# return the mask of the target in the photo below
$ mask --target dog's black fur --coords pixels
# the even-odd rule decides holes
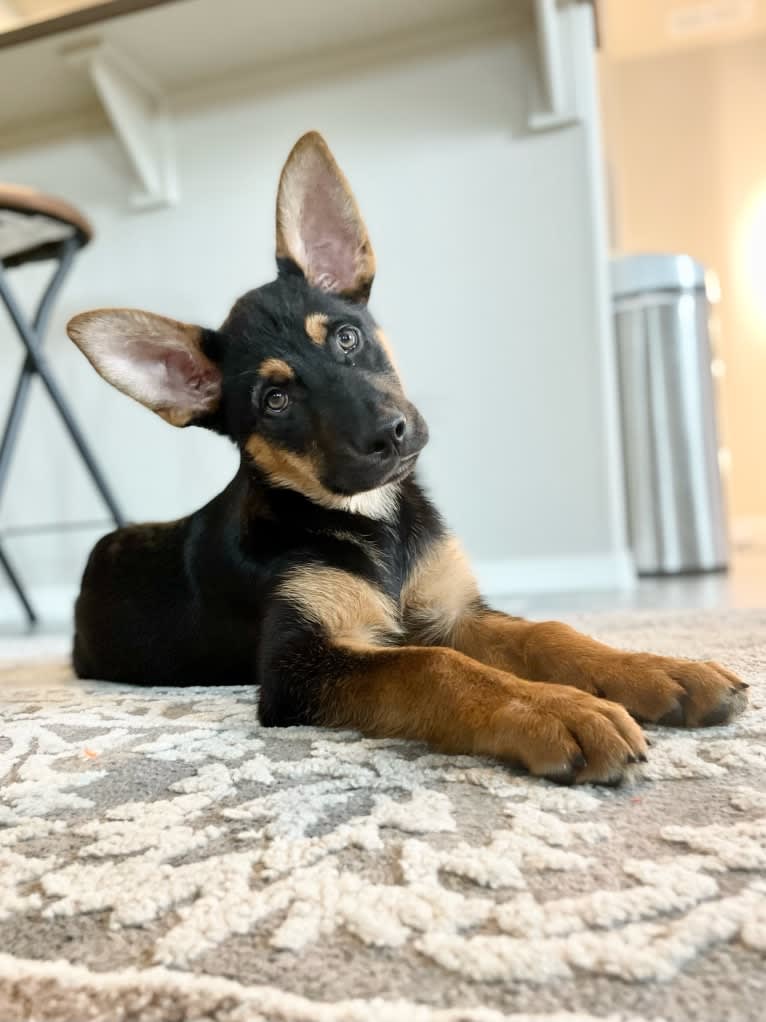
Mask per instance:
[[[606,648],[556,623],[535,625],[488,611],[453,538],[412,474],[428,435],[424,420],[404,395],[387,342],[366,306],[374,272],[372,249],[350,189],[321,138],[313,133],[298,141],[280,181],[277,221],[278,278],[240,298],[218,332],[128,310],[102,310],[74,317],[69,333],[106,379],[176,425],[200,425],[228,436],[241,450],[240,468],[229,486],[199,512],[174,523],[126,527],[101,539],[90,556],[76,608],[75,669],[79,675],[142,684],[259,684],[259,716],[264,725],[315,724],[356,726],[373,735],[393,734],[425,739],[446,750],[493,753],[553,779],[615,782],[646,749],[640,729],[616,702],[640,719],[695,725],[723,721],[744,705],[743,684],[718,665],[626,654]]]

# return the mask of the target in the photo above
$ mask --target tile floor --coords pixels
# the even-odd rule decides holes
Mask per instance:
[[[670,577],[642,578],[635,589],[626,591],[548,593],[515,598],[501,607],[512,613],[538,618],[576,613],[638,609],[659,609],[676,610],[701,609],[766,608],[766,546],[734,551],[729,572]]]

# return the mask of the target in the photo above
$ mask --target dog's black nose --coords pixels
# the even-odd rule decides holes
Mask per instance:
[[[398,452],[407,432],[407,421],[404,415],[398,414],[379,427],[370,444],[369,453],[382,457],[388,457]]]

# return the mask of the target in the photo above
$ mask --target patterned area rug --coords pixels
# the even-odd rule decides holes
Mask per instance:
[[[736,724],[699,733],[653,729],[650,762],[622,789],[558,788],[480,759],[443,757],[416,745],[307,729],[259,730],[252,689],[148,689],[75,682],[61,662],[5,664],[0,671],[0,1019],[69,1022],[96,1019],[142,1022],[522,1022],[763,1020],[766,1009],[766,611],[672,616],[641,613],[579,620],[594,635],[623,646],[723,660],[752,684],[752,707]]]

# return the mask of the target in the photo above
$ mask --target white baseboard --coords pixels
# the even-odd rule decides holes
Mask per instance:
[[[488,599],[542,593],[625,591],[635,587],[636,578],[631,557],[627,551],[603,554],[518,558],[473,563],[482,592]],[[28,593],[42,624],[71,627],[74,603],[78,589],[77,585],[35,586]],[[24,625],[25,619],[16,595],[5,585],[0,590],[0,625]]]
[[[495,598],[542,593],[626,591],[636,587],[636,576],[631,554],[626,550],[611,553],[520,558],[474,563],[482,593],[489,598]]]

